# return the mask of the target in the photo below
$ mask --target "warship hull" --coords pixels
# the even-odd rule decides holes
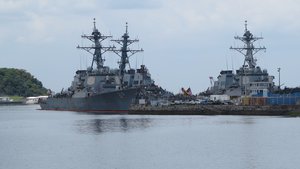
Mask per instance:
[[[130,88],[132,89],[127,89],[110,92],[104,93],[97,95],[86,97],[81,98],[65,97],[50,97],[46,100],[41,101],[40,104],[42,110],[51,110],[70,111],[89,112],[112,113],[117,112],[122,112],[126,113],[129,110],[130,106],[133,102],[139,90],[138,88]]]

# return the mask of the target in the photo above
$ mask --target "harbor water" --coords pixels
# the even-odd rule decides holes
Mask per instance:
[[[275,117],[263,116],[173,116],[129,115],[103,115],[63,111],[50,111],[40,110],[38,105],[22,106],[0,106],[0,169],[129,169],[259,169],[295,169],[300,167],[300,148],[299,144],[300,138],[300,118]]]

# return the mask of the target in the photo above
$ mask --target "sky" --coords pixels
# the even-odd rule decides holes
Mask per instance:
[[[84,69],[91,65],[92,55],[75,48],[79,45],[88,46],[90,42],[81,38],[81,34],[91,34],[93,26],[93,18],[96,18],[96,26],[103,35],[112,35],[114,39],[119,39],[125,31],[125,23],[128,22],[130,38],[140,40],[133,48],[143,48],[144,52],[136,54],[130,58],[132,68],[144,63],[149,70],[156,84],[174,93],[178,93],[182,87],[186,88],[190,87],[195,94],[207,89],[210,85],[209,77],[212,76],[216,79],[222,69],[238,69],[243,63],[244,57],[238,53],[230,50],[230,46],[239,46],[243,44],[233,39],[237,35],[243,36],[244,30],[244,21],[248,20],[248,28],[255,36],[263,36],[264,39],[256,43],[256,47],[263,46],[267,48],[266,52],[259,52],[256,56],[258,65],[263,69],[267,69],[270,75],[275,77],[274,83],[278,86],[278,75],[277,68],[281,67],[281,84],[288,87],[295,87],[300,86],[299,70],[300,32],[300,0],[294,0],[183,0],[66,0],[0,0],[0,67],[16,68],[25,69],[42,82],[44,86],[57,92],[70,86],[77,69]],[[112,53],[105,53],[106,65],[116,68],[119,57]],[[114,45],[108,40],[103,42],[103,45]]]

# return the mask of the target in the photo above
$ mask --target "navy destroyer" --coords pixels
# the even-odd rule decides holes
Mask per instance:
[[[230,47],[230,49],[238,52],[244,56],[244,64],[237,71],[236,69],[236,73],[231,70],[222,70],[216,81],[215,82],[211,76],[210,78],[212,87],[207,91],[208,94],[219,95],[227,95],[233,97],[247,96],[260,95],[266,95],[274,89],[274,81],[273,83],[274,76],[269,75],[266,69],[261,69],[257,64],[257,59],[253,57],[257,52],[261,51],[265,51],[267,49],[264,47],[255,47],[253,43],[264,38],[262,37],[256,37],[248,30],[247,25],[247,21],[245,21],[245,28],[243,36],[235,36],[234,38],[243,42],[245,46],[239,47]]]
[[[102,112],[117,111],[127,111],[138,95],[141,89],[146,88],[144,87],[154,85],[154,81],[152,80],[147,68],[143,65],[138,69],[130,69],[129,57],[138,52],[142,52],[144,49],[138,49],[134,50],[129,48],[130,44],[140,41],[136,39],[132,40],[129,38],[128,25],[126,22],[126,31],[120,40],[110,40],[122,46],[118,49],[114,46],[104,47],[101,42],[113,36],[106,36],[101,34],[96,27],[96,23],[94,18],[94,25],[92,35],[82,35],[82,38],[90,40],[94,45],[88,47],[82,46],[77,47],[78,49],[82,49],[93,55],[91,66],[86,69],[88,70],[77,70],[71,85],[68,89],[54,95],[50,95],[47,99],[39,101],[42,110],[57,110],[80,111]],[[106,52],[112,52],[120,56],[119,68],[112,69],[109,67],[104,65],[104,61],[103,54]]]

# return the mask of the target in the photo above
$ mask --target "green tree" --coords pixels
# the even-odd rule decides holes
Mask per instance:
[[[42,83],[37,79],[29,73],[24,70],[20,69],[8,68],[0,68],[0,95],[14,95],[26,97],[31,96],[45,95],[47,93],[47,89],[43,87]]]

